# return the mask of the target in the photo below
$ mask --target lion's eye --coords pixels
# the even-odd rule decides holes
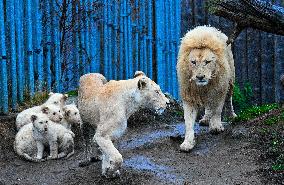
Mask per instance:
[[[56,102],[55,100],[54,104],[58,104],[57,100]]]
[[[193,64],[196,65],[196,61],[194,60],[190,62]]]
[[[157,90],[154,91],[158,94],[161,93]]]
[[[77,115],[77,112],[75,112],[75,115]]]
[[[210,63],[211,61],[210,60],[206,60],[205,63],[206,65]]]
[[[54,115],[56,115],[55,111],[53,114]]]
[[[48,123],[48,121],[45,122]]]
[[[43,122],[38,122],[41,124],[43,124]]]

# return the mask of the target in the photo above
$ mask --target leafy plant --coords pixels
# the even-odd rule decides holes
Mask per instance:
[[[78,96],[78,90],[72,90],[74,91],[70,91],[65,94],[68,94],[69,97],[76,96]]]
[[[251,106],[251,103],[250,103],[253,96],[253,90],[251,84],[247,82],[248,83],[245,83],[243,88],[241,89],[239,85],[236,83],[234,87],[233,102],[234,105],[237,111],[238,109],[239,111],[247,108]]]
[[[237,117],[232,121],[236,122],[247,121],[258,117],[264,114],[270,112],[268,111],[274,110],[279,108],[279,105],[277,104],[267,104],[265,105],[257,106],[253,106],[240,111],[240,112]],[[276,121],[278,121],[274,119],[276,118],[271,118],[271,120],[267,122],[269,123],[267,124],[271,123],[271,124],[275,122]]]

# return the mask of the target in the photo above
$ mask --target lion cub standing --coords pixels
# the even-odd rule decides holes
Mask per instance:
[[[97,143],[102,152],[102,173],[107,177],[114,177],[119,175],[119,170],[123,161],[122,155],[119,152],[114,146],[113,141],[121,136],[125,131],[127,127],[127,119],[136,111],[142,108],[150,108],[161,114],[166,107],[166,103],[169,101],[162,92],[159,86],[142,72],[136,72],[134,79],[115,81],[111,81],[106,83],[106,79],[100,74],[95,74],[93,73],[84,75],[80,78],[80,82],[78,94],[78,106],[84,125],[86,122],[96,127],[96,132],[93,141]]]

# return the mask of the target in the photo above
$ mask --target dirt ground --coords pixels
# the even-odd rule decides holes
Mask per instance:
[[[129,127],[125,135],[116,144],[124,159],[121,177],[116,179],[106,179],[101,176],[101,162],[94,163],[85,167],[78,167],[79,161],[85,157],[82,141],[77,138],[75,155],[68,159],[55,160],[38,163],[27,162],[19,158],[13,151],[13,142],[15,134],[13,116],[9,116],[0,118],[0,184],[45,184],[49,185],[62,184],[142,184],[148,185],[156,184],[200,184],[204,185],[213,184],[219,185],[240,184],[276,184],[266,179],[262,172],[268,167],[265,163],[259,160],[261,152],[252,141],[250,133],[248,128],[241,125],[233,126],[225,123],[226,129],[224,133],[217,135],[208,134],[208,127],[200,127],[197,123],[195,130],[197,138],[197,143],[195,148],[189,153],[184,153],[179,151],[179,145],[181,144],[184,134],[184,124],[182,118],[178,113],[168,119],[161,119],[158,117],[149,119],[145,122],[141,122],[142,115],[138,118],[132,117],[129,123]]]

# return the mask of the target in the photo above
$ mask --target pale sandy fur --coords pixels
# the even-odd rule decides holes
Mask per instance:
[[[235,80],[235,70],[233,57],[231,49],[231,45],[226,46],[227,36],[220,31],[213,27],[205,26],[200,26],[188,32],[182,39],[178,57],[177,69],[180,91],[183,102],[186,130],[185,139],[181,146],[181,150],[187,151],[193,148],[195,144],[193,127],[196,117],[198,108],[202,107],[205,108],[205,115],[201,121],[205,122],[209,122],[209,128],[211,132],[219,132],[225,130],[221,122],[221,115],[225,100],[229,103],[231,117],[235,115],[232,104],[233,85]],[[198,81],[198,76],[204,76],[205,83]],[[199,82],[203,85],[198,84]]]

